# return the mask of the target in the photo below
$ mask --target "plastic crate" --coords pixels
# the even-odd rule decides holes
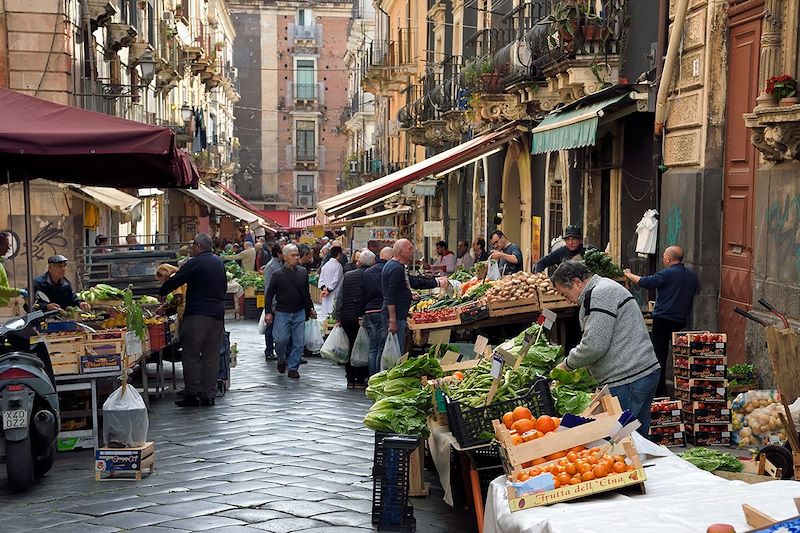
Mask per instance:
[[[164,322],[147,325],[150,341],[150,346],[151,350],[157,350],[163,348],[167,344],[166,337],[166,331]]]
[[[479,484],[483,501],[486,499],[488,488],[491,482],[499,476],[505,474],[502,457],[498,448],[495,444],[491,446],[468,451],[478,474]]]
[[[410,454],[419,447],[420,437],[416,436],[376,433],[373,472],[372,522],[379,531],[407,532],[412,533],[416,530],[416,523],[413,514],[413,509],[408,500],[408,489],[410,462]]]
[[[534,416],[548,415],[557,416],[549,388],[549,380],[540,377],[524,395],[505,401],[493,403],[487,406],[475,408],[465,406],[460,402],[446,398],[449,427],[455,438],[462,448],[470,447],[486,443],[493,438],[492,420],[501,419],[503,414],[519,406],[524,406],[529,408]],[[490,438],[485,438],[480,435],[485,434]]]

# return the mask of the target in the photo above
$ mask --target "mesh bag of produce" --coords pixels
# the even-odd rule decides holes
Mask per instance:
[[[783,409],[778,391],[774,390],[753,390],[738,394],[732,403],[732,418],[733,440],[740,448],[760,446],[768,444],[786,442],[787,436],[779,419],[779,414]]]

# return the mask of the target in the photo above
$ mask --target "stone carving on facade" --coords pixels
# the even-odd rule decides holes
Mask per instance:
[[[112,59],[114,55],[122,49],[129,46],[134,43],[138,34],[136,29],[128,24],[112,22],[108,24],[107,31],[106,59]]]
[[[150,44],[146,42],[135,42],[129,45],[128,60],[130,65],[136,65],[143,56],[148,51],[152,54],[154,50]]]
[[[117,12],[117,10],[113,4],[107,0],[87,0],[87,6],[88,18],[89,18],[92,31],[105,26],[110,22],[112,18]]]
[[[450,110],[442,114],[442,119],[444,120],[446,129],[450,138],[454,140],[460,140],[461,136],[469,130],[469,122],[467,118],[467,112],[459,110]]]
[[[473,110],[475,119],[479,122],[507,122],[526,119],[529,118],[527,104],[520,103],[516,95],[510,94],[480,94],[469,102]]]
[[[755,112],[744,116],[747,127],[754,130],[750,140],[753,144],[762,154],[765,160],[772,162],[791,161],[800,161],[800,105],[783,107],[756,107]]]
[[[558,94],[561,102],[568,103],[599,91],[619,82],[620,59],[618,55],[603,56],[603,62],[599,63],[594,56],[579,56],[575,58],[563,60],[550,65],[542,71],[547,78],[549,93]]]
[[[409,141],[414,144],[422,146],[426,144],[425,128],[421,126],[414,126],[406,129],[406,136]]]

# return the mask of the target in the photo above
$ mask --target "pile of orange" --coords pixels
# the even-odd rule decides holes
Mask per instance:
[[[532,465],[533,467],[516,474],[512,480],[520,482],[547,472],[551,474],[555,481],[555,488],[568,485],[572,485],[634,470],[633,466],[626,463],[625,458],[619,455],[614,456],[605,454],[598,458],[599,448],[586,449],[582,446],[578,446],[560,453],[564,454],[560,460],[546,464],[548,458],[537,459],[529,463],[524,464],[523,467],[527,468]]]
[[[540,438],[551,432],[556,430],[560,424],[560,418],[543,415],[537,418],[533,416],[530,410],[526,407],[522,406],[518,406],[513,411],[505,413],[501,419],[506,428],[510,430],[512,443],[516,445],[521,443]]]

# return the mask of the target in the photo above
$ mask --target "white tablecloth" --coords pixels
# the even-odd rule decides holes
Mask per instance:
[[[483,533],[561,533],[634,532],[663,533],[703,532],[712,523],[725,523],[733,525],[738,532],[750,530],[744,517],[741,505],[746,502],[778,520],[798,515],[792,498],[800,497],[800,481],[773,481],[751,485],[741,481],[729,481],[697,468],[663,448],[656,447],[641,437],[635,442],[639,452],[648,456],[644,461],[647,477],[646,494],[610,492],[568,502],[511,513],[507,499],[504,476],[495,479],[490,486],[485,507]],[[663,457],[652,457],[660,449]]]

